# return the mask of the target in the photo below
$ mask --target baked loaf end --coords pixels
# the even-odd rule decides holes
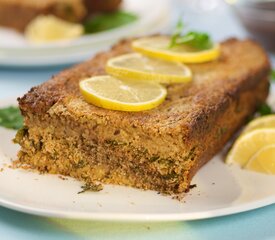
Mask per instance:
[[[87,13],[87,10],[82,0],[45,0],[41,1],[37,0],[0,0],[0,26],[12,28],[18,31],[23,32],[28,24],[32,20],[39,15],[47,15],[51,14],[56,16],[62,19],[73,22],[79,22],[84,19]]]
[[[58,74],[47,82],[37,87],[32,88],[26,95],[19,99],[19,104],[25,120],[25,128],[20,130],[16,138],[21,147],[18,157],[21,164],[40,171],[66,175],[88,182],[96,181],[107,183],[125,185],[143,189],[150,189],[169,194],[175,194],[188,191],[192,177],[199,169],[217,153],[255,110],[260,103],[264,102],[268,94],[269,86],[268,78],[270,67],[266,53],[258,44],[250,40],[243,40],[229,39],[221,44],[222,54],[218,60],[207,63],[189,65],[193,72],[193,81],[189,84],[176,84],[168,86],[168,96],[162,105],[149,111],[139,112],[128,112],[112,111],[97,107],[84,101],[79,91],[78,82],[87,77],[104,74],[105,63],[109,58],[131,51],[131,40],[124,40],[107,52],[99,54],[90,60]]]

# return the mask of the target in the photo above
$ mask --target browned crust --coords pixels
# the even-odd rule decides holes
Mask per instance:
[[[219,60],[209,63],[189,65],[193,73],[193,81],[190,85],[177,84],[168,86],[168,95],[166,101],[157,108],[150,111],[133,113],[106,110],[89,104],[84,105],[82,110],[95,116],[99,116],[116,122],[122,119],[128,119],[138,125],[165,131],[176,126],[186,126],[194,134],[202,132],[204,128],[204,123],[209,114],[206,113],[212,110],[215,114],[210,117],[214,119],[216,115],[225,110],[230,101],[238,96],[239,93],[246,90],[252,89],[260,79],[266,79],[270,70],[270,66],[268,58],[265,52],[258,44],[251,40],[239,41],[235,39],[231,39],[222,43],[222,54]],[[124,40],[113,47],[111,51],[99,54],[92,59],[60,73],[45,83],[37,87],[33,87],[26,95],[18,99],[22,113],[44,114],[55,104],[69,98],[76,99],[82,99],[78,86],[79,81],[88,77],[105,74],[104,66],[108,58],[132,51],[130,47],[130,40]]]
[[[148,156],[139,163],[134,163],[139,166],[147,161],[149,157],[158,154],[162,158],[171,159],[177,165],[176,171],[183,175],[178,175],[178,182],[165,185],[165,181],[155,186],[151,183],[133,184],[122,182],[122,184],[171,193],[186,192],[193,176],[203,164],[210,160],[224,145],[236,131],[255,110],[260,103],[264,102],[268,94],[269,87],[268,76],[270,69],[269,61],[263,49],[256,43],[250,40],[241,41],[234,39],[230,39],[221,44],[222,53],[220,59],[209,63],[189,65],[194,75],[193,82],[187,85],[181,84],[169,85],[167,99],[158,107],[152,110],[134,113],[106,110],[92,105],[85,102],[79,92],[78,84],[81,79],[96,75],[105,74],[104,70],[105,62],[111,57],[131,51],[130,40],[123,41],[118,44],[109,52],[98,54],[95,58],[60,73],[47,82],[37,87],[32,88],[26,95],[19,99],[20,108],[26,120],[26,125],[32,128],[36,123],[31,122],[34,116],[39,122],[56,117],[64,118],[70,123],[70,127],[79,132],[88,132],[83,137],[102,145],[108,139],[113,139],[119,142],[131,143],[135,148],[146,148]],[[186,169],[180,169],[185,160],[181,157],[196,148],[194,157]],[[114,150],[113,155],[118,155],[123,158],[133,157],[129,147],[118,151]],[[124,135],[114,135],[116,128],[122,130]],[[48,167],[37,165],[37,168]],[[31,162],[30,154],[27,161]]]
[[[123,0],[84,0],[85,5],[89,12],[90,13],[107,12],[111,12],[115,11],[119,8],[122,1]]]

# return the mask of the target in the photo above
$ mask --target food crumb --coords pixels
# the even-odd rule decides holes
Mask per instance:
[[[174,200],[178,200],[176,201],[182,202],[184,198],[185,194],[184,193],[180,193],[182,194],[179,194],[172,196],[173,201]]]
[[[57,176],[62,180],[67,180],[69,179],[61,175]]]
[[[100,207],[102,207],[102,204],[98,203],[96,204]]]
[[[77,193],[80,194],[88,191],[97,192],[101,191],[103,188],[102,184],[90,183],[85,183],[85,185],[81,186],[82,190]]]
[[[193,189],[193,188],[197,187],[197,184],[191,184],[189,187],[189,189]]]

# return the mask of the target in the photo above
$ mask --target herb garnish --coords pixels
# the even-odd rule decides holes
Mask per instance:
[[[18,107],[11,106],[9,107],[8,107],[0,109],[0,126],[11,129],[16,129],[14,130],[20,129],[23,125],[23,118]]]
[[[102,190],[103,188],[102,184],[88,183],[88,182],[84,184],[86,185],[81,186],[82,190],[79,192],[77,193],[79,194],[83,193],[87,191],[97,192]]]
[[[138,17],[135,14],[123,11],[115,11],[117,12],[109,13],[104,13],[94,16],[89,19],[83,24],[84,26],[85,33],[88,34],[94,33],[102,31],[108,30],[122,26],[133,22],[137,20]]]
[[[211,48],[213,45],[211,38],[207,33],[194,31],[190,31],[186,33],[182,34],[182,32],[184,28],[184,24],[181,19],[179,20],[176,26],[175,32],[173,34],[171,38],[170,44],[170,48],[177,46],[183,45],[183,44],[199,50],[203,50]]]
[[[270,76],[270,80],[273,82],[275,82],[275,70],[274,68],[271,72]]]
[[[258,108],[257,111],[257,113],[261,116],[263,116],[268,115],[273,113],[272,108],[266,103],[261,104]]]

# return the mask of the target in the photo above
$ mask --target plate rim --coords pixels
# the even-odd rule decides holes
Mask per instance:
[[[62,48],[62,44],[58,45],[55,47],[51,47],[32,49],[23,47],[16,49],[12,47],[9,49],[4,46],[0,46],[0,66],[5,67],[18,67],[23,68],[53,66],[67,65],[84,61],[99,52],[104,51],[121,39],[133,36],[142,36],[145,32],[149,34],[160,32],[172,25],[171,24],[173,19],[169,11],[172,7],[168,4],[170,0],[161,0],[159,7],[159,11],[153,17],[149,17],[149,23],[147,18],[141,19],[133,23],[111,30],[100,33],[99,34],[103,36],[105,40],[100,41],[96,40],[91,43],[89,39],[94,38],[95,34],[88,36],[84,36],[77,40],[75,44],[65,44]],[[129,34],[129,29],[135,28],[131,32]],[[115,37],[110,39],[110,34],[112,38],[115,32]]]
[[[124,213],[89,213],[81,212],[73,211],[75,212],[70,212],[51,210],[46,210],[42,208],[34,208],[20,204],[14,203],[10,201],[0,198],[0,206],[13,210],[37,216],[46,217],[51,217],[65,219],[85,220],[108,221],[120,221],[143,222],[162,222],[185,221],[191,221],[196,220],[209,219],[218,217],[227,216],[250,211],[268,206],[275,204],[275,195],[248,203],[244,203],[237,206],[223,208],[219,208],[214,210],[191,213],[171,213],[152,214]]]
[[[96,33],[81,36],[81,37],[72,41],[68,40],[54,42],[45,44],[37,45],[33,44],[29,45],[26,50],[26,46],[13,47],[11,46],[0,46],[0,51],[24,51],[22,52],[31,51],[38,51],[45,50],[43,51],[58,49],[65,49],[73,47],[78,47],[84,45],[95,44],[103,42],[108,40],[110,35],[117,34],[121,34],[121,32],[127,32],[134,27],[141,25],[144,27],[148,24],[148,18],[150,23],[161,20],[160,17],[163,18],[162,14],[164,9],[168,12],[167,8],[169,8],[169,0],[161,0],[160,3],[162,4],[158,4],[159,10],[158,12],[154,11],[156,16],[148,15],[146,19],[144,18],[138,18],[137,21],[128,24],[112,29]],[[149,1],[143,0],[147,3]],[[96,40],[93,39],[96,38]]]

